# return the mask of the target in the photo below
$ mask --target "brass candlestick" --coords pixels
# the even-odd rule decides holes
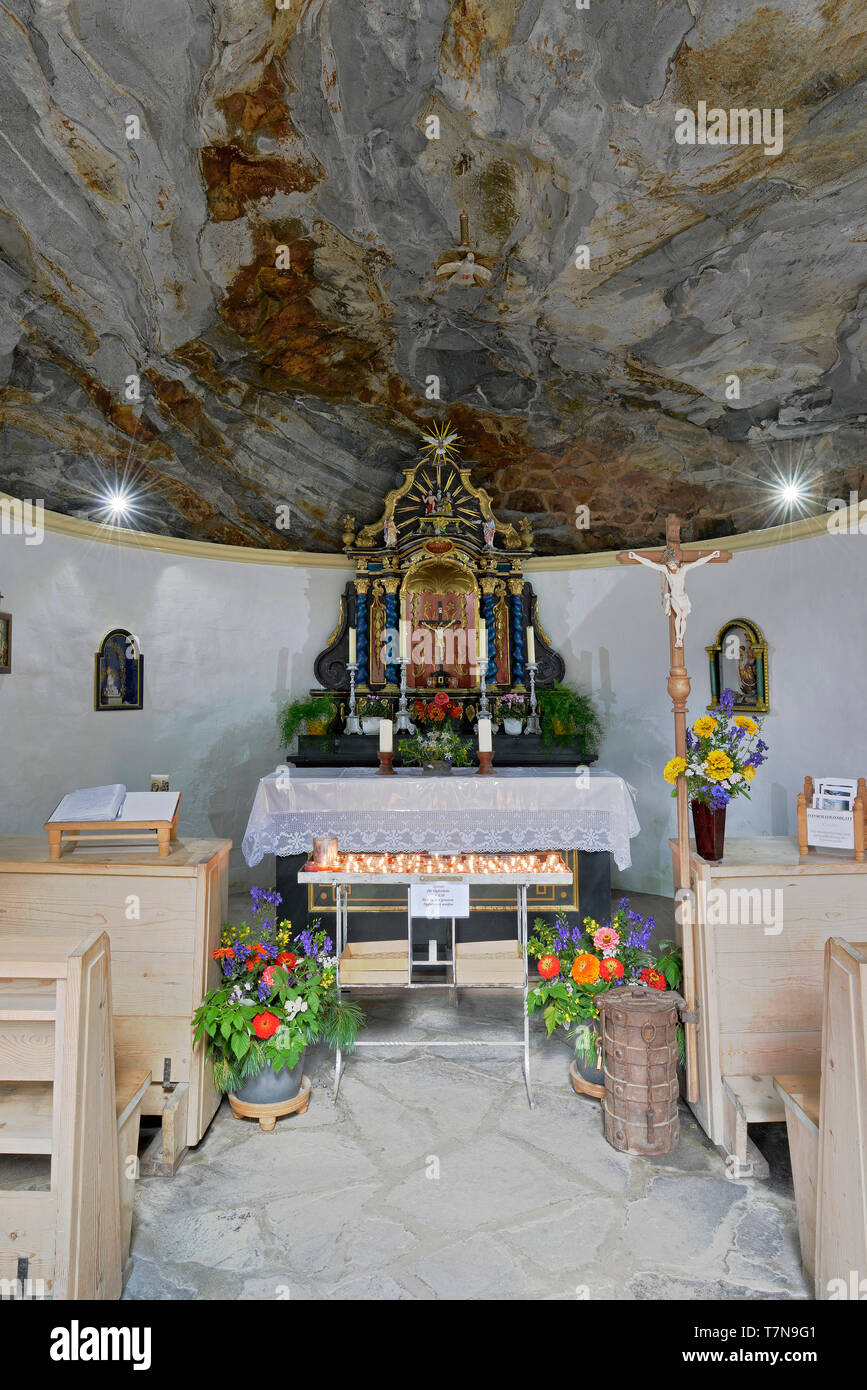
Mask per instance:
[[[477,771],[477,775],[496,775],[492,766],[493,753],[479,750],[478,755],[479,765]]]
[[[379,750],[379,766],[376,772],[380,775],[396,775],[393,765],[394,752],[384,752]]]

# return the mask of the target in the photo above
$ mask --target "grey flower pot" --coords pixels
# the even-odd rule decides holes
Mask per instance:
[[[279,1073],[269,1064],[255,1076],[245,1081],[235,1093],[238,1100],[248,1104],[271,1104],[291,1100],[298,1094],[302,1083],[305,1055],[304,1052],[293,1069],[283,1068]]]

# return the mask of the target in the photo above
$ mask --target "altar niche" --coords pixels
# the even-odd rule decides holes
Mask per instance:
[[[532,586],[523,577],[523,561],[534,554],[532,529],[526,517],[517,525],[495,518],[488,494],[470,483],[471,468],[456,455],[457,436],[446,427],[430,430],[419,462],[404,471],[404,484],[387,495],[380,519],[359,529],[353,516],[344,518],[344,550],[355,566],[355,578],[345,586],[336,627],[313,667],[321,687],[338,695],[348,694],[349,632],[355,630],[358,692],[398,697],[404,665],[406,689],[421,699],[446,688],[469,721],[475,716],[483,675],[488,697],[528,690],[527,628],[535,629],[535,687],[547,687],[564,678],[564,662],[550,645],[538,617]]]

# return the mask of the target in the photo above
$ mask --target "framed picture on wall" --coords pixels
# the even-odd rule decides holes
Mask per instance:
[[[95,656],[94,708],[98,712],[113,710],[141,710],[143,706],[143,657],[139,648],[138,639],[130,632],[124,629],[113,629],[104,638]]]
[[[0,611],[0,674],[7,674],[11,672],[11,636],[12,614]]]
[[[729,688],[735,692],[734,713],[769,713],[769,682],[767,644],[759,627],[751,621],[743,618],[736,618],[723,625],[714,644],[705,648],[709,658],[710,673],[711,703],[708,708],[712,710],[717,706],[721,692]]]

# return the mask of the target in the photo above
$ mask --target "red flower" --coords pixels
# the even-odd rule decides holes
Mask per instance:
[[[449,695],[444,691],[439,691],[433,698],[432,702],[434,706],[447,706],[451,703]]]
[[[298,961],[298,957],[291,953],[283,952],[276,957],[275,965],[279,967],[284,968],[288,971],[293,970]]]
[[[257,1037],[261,1040],[266,1040],[274,1036],[280,1025],[280,1019],[273,1013],[266,1011],[254,1016],[252,1022]]]
[[[622,963],[614,957],[603,959],[600,965],[600,975],[603,980],[610,981],[622,978],[624,973],[624,968]]]
[[[543,979],[549,979],[560,973],[561,966],[557,957],[552,955],[547,955],[540,958],[538,962],[538,972]]]
[[[640,979],[651,988],[659,990],[667,990],[667,982],[664,977],[659,971],[649,968],[644,968],[640,973]]]
[[[216,960],[224,958],[234,959],[234,947],[228,947],[226,948],[219,948],[212,953],[214,959]]]
[[[463,712],[461,708],[457,703],[452,703],[449,707],[448,712],[452,718],[459,718]]]

